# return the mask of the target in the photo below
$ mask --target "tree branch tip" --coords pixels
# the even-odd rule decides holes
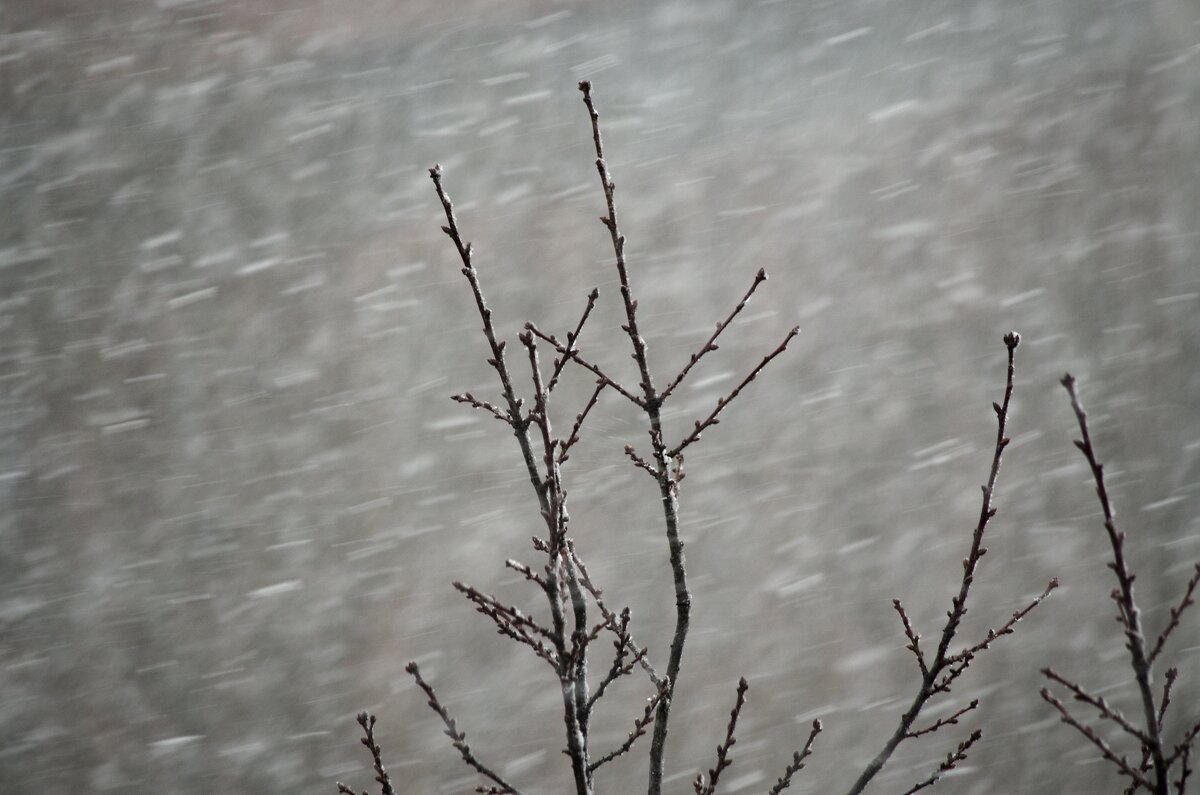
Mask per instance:
[[[1010,331],[1005,334],[1003,339],[1010,352],[1014,350],[1019,346],[1021,339],[1021,335],[1015,331]]]
[[[440,164],[435,162],[434,166],[428,169],[429,174],[432,179],[436,181],[440,178],[443,172]]]
[[[583,80],[578,83],[578,89],[586,95],[590,94],[592,87],[591,80]]]

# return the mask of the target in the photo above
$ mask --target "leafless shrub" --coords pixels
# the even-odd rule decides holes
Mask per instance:
[[[638,303],[631,282],[615,198],[616,188],[608,169],[590,82],[579,85],[588,112],[606,212],[601,219],[611,239],[624,314],[622,326],[640,375],[637,385],[620,384],[578,345],[600,294],[592,290],[575,326],[561,338],[528,322],[519,337],[532,389],[527,398],[518,396],[506,342],[498,338],[474,262],[472,245],[464,240],[438,165],[429,171],[446,217],[445,231],[457,250],[480,317],[492,367],[499,380],[500,398],[492,401],[466,392],[452,398],[490,415],[513,431],[545,526],[531,543],[543,562],[537,567],[511,560],[505,563],[544,594],[547,614],[534,617],[463,582],[453,584],[505,636],[525,646],[555,674],[561,689],[567,754],[577,795],[594,793],[597,770],[631,751],[639,739],[649,734],[647,794],[660,795],[670,717],[688,633],[692,604],[679,522],[685,451],[721,420],[722,413],[800,333],[795,326],[680,440],[667,440],[662,424],[662,408],[701,360],[718,348],[717,340],[743,310],[768,275],[760,269],[743,296],[680,370],[658,387],[639,326]],[[645,415],[649,449],[625,445],[625,455],[654,481],[661,497],[664,528],[673,580],[676,613],[664,670],[657,670],[646,647],[633,638],[630,609],[609,607],[570,538],[564,468],[592,409],[607,391],[613,393]],[[993,404],[998,426],[991,464],[958,587],[933,650],[922,648],[921,637],[899,598],[893,602],[919,674],[915,695],[891,736],[847,791],[852,795],[863,790],[902,742],[955,726],[978,709],[979,700],[921,727],[916,721],[932,698],[948,693],[976,657],[1014,629],[1058,584],[1051,579],[1044,592],[975,641],[955,648],[973,582],[985,553],[984,534],[996,511],[994,501],[1014,386],[1014,357],[1021,338],[1012,331],[1005,336],[1007,374],[1003,399]],[[646,700],[623,743],[608,751],[591,746],[590,721],[611,683],[642,670],[648,681]],[[407,666],[464,762],[488,782],[475,790],[484,793],[520,793],[479,758],[414,662]],[[595,378],[595,387],[564,435],[552,423],[553,392],[568,365],[578,366]],[[693,780],[696,795],[713,795],[733,759],[737,727],[750,685],[742,678],[713,768]],[[959,740],[930,775],[910,788],[909,793],[931,786],[964,759],[982,733],[976,727]],[[807,738],[769,792],[776,795],[790,786],[793,776],[806,766],[823,724],[815,720]],[[593,644],[605,635],[612,638],[612,658],[598,679],[589,672]],[[374,718],[365,714],[359,717],[384,795],[390,788],[372,733]],[[553,358],[548,366],[542,359],[547,348]],[[353,792],[341,783],[338,792]]]

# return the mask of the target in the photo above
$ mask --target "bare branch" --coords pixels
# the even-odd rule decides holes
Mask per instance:
[[[908,738],[916,738],[924,735],[933,733],[947,725],[957,725],[961,717],[967,713],[977,709],[980,703],[978,699],[974,699],[967,706],[960,709],[948,717],[938,719],[931,725],[923,729],[908,732]]]
[[[709,769],[707,785],[702,774],[698,774],[693,787],[698,795],[713,795],[717,788],[721,773],[733,763],[728,754],[736,742],[735,732],[741,709],[745,703],[745,695],[748,689],[747,680],[743,677],[739,679],[735,703],[731,711],[724,743],[717,746],[717,759],[715,767]]]
[[[1168,788],[1168,773],[1151,682],[1152,676],[1151,661],[1146,654],[1145,641],[1140,622],[1140,614],[1134,598],[1134,576],[1127,566],[1123,552],[1125,534],[1118,529],[1103,473],[1103,466],[1098,460],[1090,436],[1086,414],[1077,396],[1074,377],[1068,373],[1060,381],[1067,391],[1080,429],[1081,437],[1075,444],[1087,461],[1096,485],[1096,491],[1104,516],[1104,524],[1113,553],[1113,560],[1110,566],[1118,579],[1118,589],[1114,591],[1114,599],[1117,603],[1119,619],[1125,631],[1126,645],[1142,702],[1145,729],[1153,763],[1155,786],[1150,789],[1159,795],[1166,795]]]
[[[1135,738],[1144,746],[1149,747],[1152,739],[1143,731],[1129,722],[1120,711],[1110,706],[1104,698],[1090,693],[1073,681],[1068,679],[1050,668],[1042,668],[1041,673],[1048,678],[1062,685],[1071,691],[1074,696],[1075,700],[1088,704],[1097,710],[1101,718],[1109,719],[1115,723],[1128,734]]]
[[[575,551],[573,542],[567,541],[567,553],[572,556],[578,570],[581,583],[591,596],[610,627],[625,646],[633,654],[656,688],[661,688],[664,682],[647,659],[647,650],[636,643],[628,631],[626,622],[616,616],[607,606],[602,597],[602,591],[594,584],[586,567]],[[629,611],[627,607],[622,613],[622,617]]]
[[[539,338],[549,343],[561,354],[565,355],[570,352],[569,358],[575,361],[601,379],[605,381],[616,391],[639,407],[643,406],[643,400],[632,393],[610,377],[596,365],[583,358],[578,351],[574,351],[561,344],[554,335],[547,334],[538,329],[536,325],[531,322],[527,322],[524,328]]]
[[[552,391],[556,385],[560,375],[567,362],[574,357],[575,353],[574,345],[582,331],[583,327],[591,313],[599,296],[598,288],[593,288],[589,294],[587,304],[574,330],[567,333],[567,341],[566,350],[555,360],[552,372],[546,388],[548,392]]]
[[[923,677],[927,677],[929,673],[927,665],[922,651],[919,646],[920,636],[913,628],[904,607],[899,599],[893,599],[893,605],[900,617],[905,631],[905,634],[909,641],[908,649],[913,652]]]
[[[414,662],[409,662],[405,669],[415,680],[417,684],[425,693],[428,699],[428,704],[441,718],[446,727],[445,733],[450,739],[452,744],[458,751],[467,765],[496,784],[498,788],[495,792],[503,794],[520,795],[519,791],[503,779],[490,768],[482,763],[475,757],[466,741],[466,734],[458,730],[455,721],[439,701],[433,688],[421,677],[418,665]]]
[[[776,783],[767,795],[777,795],[789,787],[793,776],[799,771],[805,767],[805,761],[812,753],[812,747],[817,736],[824,729],[819,719],[813,722],[811,731],[801,751],[794,752],[792,760]]]
[[[977,729],[965,740],[959,743],[955,751],[948,754],[946,758],[939,766],[938,770],[928,778],[906,791],[903,795],[909,795],[935,784],[948,772],[956,767],[957,763],[967,758],[967,751],[982,737],[982,732]]]
[[[579,434],[584,421],[591,409],[595,406],[602,390],[611,383],[603,378],[596,382],[596,387],[588,401],[580,413],[576,415],[575,421],[570,434],[566,441],[559,444],[559,451],[557,460],[559,464],[563,464],[569,458],[568,451],[579,439]]]
[[[754,380],[771,361],[785,350],[792,339],[799,334],[800,330],[798,326],[791,329],[777,348],[767,354],[757,366],[726,396],[719,399],[715,408],[703,421],[696,421],[694,428],[677,446],[667,452],[666,458],[674,458],[691,444],[699,440],[703,431],[709,427],[719,423],[718,415],[733,401],[748,384]]]
[[[913,735],[912,725],[930,698],[937,693],[948,691],[950,683],[965,671],[977,652],[988,647],[991,641],[1003,634],[1010,634],[1012,627],[1050,592],[1056,583],[1052,580],[1045,593],[1030,606],[1018,611],[1000,631],[991,632],[985,641],[956,655],[949,655],[949,648],[967,611],[967,600],[979,562],[987,550],[982,544],[986,527],[997,512],[992,503],[1003,452],[1011,440],[1005,435],[1014,386],[1015,351],[1020,342],[1020,335],[1010,331],[1004,337],[1008,359],[1004,397],[1001,403],[992,403],[997,419],[997,430],[991,466],[987,482],[982,488],[982,501],[979,518],[972,535],[970,551],[962,563],[963,573],[958,593],[953,598],[936,652],[931,660],[925,659],[925,667],[920,688],[906,712],[902,715],[898,726],[877,756],[871,761],[849,791],[849,795],[858,795],[884,766],[899,744]],[[919,787],[929,786],[946,771],[941,770]],[[906,635],[915,636],[906,622]]]
[[[451,400],[473,406],[475,408],[489,412],[492,416],[510,426],[514,426],[515,422],[514,419],[508,416],[497,406],[487,401],[476,398],[469,392],[451,395]]]
[[[635,720],[634,727],[623,744],[615,750],[604,755],[588,766],[589,775],[600,767],[628,752],[639,738],[645,735],[648,727],[654,720],[654,713],[662,699],[666,697],[668,691],[667,682],[660,687],[654,696],[648,697],[642,716]]]
[[[520,573],[527,579],[535,583],[544,589],[546,585],[545,579],[535,572],[528,566],[512,559],[509,559],[504,562],[506,566]]]
[[[556,639],[552,630],[542,626],[518,609],[504,604],[494,598],[456,580],[452,585],[476,605],[476,610],[492,619],[499,633],[531,647],[536,654],[558,671],[561,659],[554,649],[533,635],[538,635],[552,642]]]
[[[1043,687],[1040,692],[1043,699],[1052,705],[1060,712],[1062,721],[1073,727],[1086,737],[1089,741],[1099,749],[1103,757],[1116,765],[1122,774],[1130,777],[1134,783],[1152,792],[1156,791],[1153,783],[1148,780],[1137,770],[1132,767],[1124,756],[1118,756],[1098,734],[1089,726],[1081,722],[1070,713],[1063,703]]]
[[[992,642],[1000,637],[1014,633],[1014,626],[1051,594],[1059,585],[1057,578],[1052,578],[1042,593],[1024,607],[1014,612],[1009,619],[999,630],[989,629],[984,639],[978,643],[946,658],[947,665],[946,672],[935,687],[935,692],[949,692],[951,684],[963,673],[978,653],[989,648]]]
[[[662,472],[638,454],[633,446],[627,444],[624,448],[624,452],[637,467],[644,470],[657,480],[661,478]]]
[[[1200,582],[1200,562],[1195,564],[1193,574],[1186,586],[1184,594],[1178,606],[1172,608],[1170,612],[1171,618],[1169,623],[1159,635],[1153,650],[1149,654],[1148,659],[1149,663],[1153,663],[1162,651],[1170,635],[1178,626],[1183,613],[1194,604],[1193,596]]]
[[[708,353],[719,349],[715,341],[745,307],[760,284],[768,279],[765,269],[759,268],[751,287],[725,320],[717,323],[715,330],[706,342],[696,353],[692,354],[688,362],[670,384],[659,394],[660,400],[666,400],[669,396],[682,382],[693,367]]]

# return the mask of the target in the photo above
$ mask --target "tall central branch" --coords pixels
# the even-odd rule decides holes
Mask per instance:
[[[668,694],[658,702],[650,754],[648,795],[660,795],[663,775],[663,761],[671,706],[680,668],[690,621],[691,597],[687,584],[683,541],[679,536],[677,484],[671,475],[661,423],[661,398],[654,388],[648,360],[646,345],[638,330],[636,313],[638,302],[633,298],[624,251],[625,238],[620,232],[614,196],[615,188],[605,160],[598,116],[592,98],[590,81],[584,81],[578,84],[590,116],[596,155],[596,164],[606,199],[607,216],[601,219],[610,232],[626,318],[625,330],[631,341],[634,359],[638,365],[644,399],[643,407],[648,417],[656,480],[660,489],[675,592],[676,620],[666,671]]]

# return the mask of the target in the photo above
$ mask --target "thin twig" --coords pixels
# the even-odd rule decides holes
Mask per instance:
[[[931,697],[948,689],[948,683],[962,673],[974,658],[974,652],[950,656],[949,648],[967,611],[967,600],[980,560],[987,551],[982,542],[988,524],[997,512],[992,503],[1003,452],[1011,440],[1005,434],[1014,386],[1015,352],[1021,336],[1013,331],[1004,336],[1008,359],[1005,390],[1002,402],[992,404],[997,418],[997,432],[988,479],[982,490],[982,501],[979,518],[973,532],[969,554],[962,562],[963,573],[958,593],[953,598],[937,649],[931,660],[926,660],[926,670],[919,689],[910,706],[902,716],[897,727],[882,749],[868,765],[849,791],[849,795],[858,795],[882,768],[900,743],[911,736],[913,723]],[[1018,611],[1006,626],[1009,630],[1031,607]],[[975,649],[987,648],[993,638],[1009,632],[1001,631],[993,634]],[[1046,593],[1053,589],[1053,580]],[[1045,593],[1033,605],[1039,604]],[[936,773],[934,781],[942,774]]]
[[[1145,747],[1149,748],[1151,744],[1151,738],[1142,730],[1128,721],[1120,711],[1109,705],[1106,699],[1088,692],[1078,684],[1050,668],[1044,668],[1040,670],[1044,676],[1062,685],[1072,692],[1076,701],[1085,703],[1095,708],[1101,717],[1112,721],[1128,734],[1135,738]]]
[[[496,784],[500,793],[508,793],[512,795],[520,795],[519,791],[476,758],[467,743],[465,733],[458,730],[455,721],[438,699],[433,688],[421,677],[417,663],[409,662],[405,670],[412,676],[428,698],[428,704],[441,718],[446,727],[445,733],[450,739],[452,744],[459,752],[466,764]]]
[[[1180,619],[1185,611],[1194,604],[1193,596],[1200,582],[1200,563],[1196,563],[1193,574],[1186,586],[1184,594],[1178,606],[1171,608],[1170,614],[1171,618],[1168,624],[1159,635],[1153,650],[1149,653],[1148,660],[1152,664],[1162,651],[1170,635],[1179,625]]]
[[[603,592],[594,584],[586,567],[575,551],[573,543],[568,539],[567,546],[568,554],[572,556],[578,570],[581,584],[589,592],[601,613],[622,643],[639,659],[639,663],[656,688],[661,688],[664,681],[647,659],[647,649],[637,644],[627,629],[627,623],[620,620],[607,606],[602,596]],[[622,610],[622,617],[628,609]]]
[[[670,480],[661,419],[661,399],[655,390],[648,360],[646,343],[639,333],[637,318],[637,302],[634,298],[625,257],[625,238],[620,230],[615,198],[615,185],[611,178],[605,158],[598,116],[593,100],[590,81],[580,81],[579,86],[591,123],[596,158],[595,163],[605,197],[607,214],[600,219],[610,233],[626,321],[622,326],[630,341],[633,357],[639,369],[642,398],[634,398],[626,393],[647,415],[654,462],[662,503],[675,596],[676,616],[664,681],[667,690],[658,703],[649,756],[649,777],[647,795],[661,795],[663,764],[673,692],[681,670],[683,653],[690,624],[691,596],[687,581],[684,545],[679,533],[677,484]]]
[[[668,688],[666,681],[653,696],[648,698],[642,715],[634,721],[634,726],[621,746],[590,763],[588,769],[589,775],[602,766],[628,752],[639,738],[645,735],[648,728],[654,720],[654,714],[659,704],[667,695]]]
[[[1132,767],[1124,756],[1117,755],[1107,743],[1088,725],[1081,722],[1068,710],[1064,704],[1047,689],[1043,687],[1040,692],[1042,698],[1053,706],[1059,711],[1062,721],[1073,727],[1098,748],[1104,758],[1114,763],[1123,774],[1129,776],[1134,783],[1145,788],[1151,792],[1155,792],[1154,784],[1145,778],[1139,771]]]
[[[555,336],[541,331],[533,322],[527,322],[524,328],[539,338],[545,341],[555,348],[561,354],[570,354],[569,358],[594,374],[597,378],[606,381],[615,390],[624,397],[639,406],[643,406],[643,400],[633,394],[619,383],[611,378],[596,365],[581,356],[579,352],[571,349],[559,342]]]
[[[451,400],[469,405],[475,408],[486,411],[499,420],[510,426],[514,424],[512,418],[507,415],[497,406],[485,400],[479,399],[469,392],[451,395]]]
[[[951,715],[945,718],[939,718],[931,725],[923,729],[910,731],[908,735],[909,738],[916,738],[924,735],[933,733],[947,725],[957,725],[960,718],[967,713],[976,709],[980,703],[978,699],[974,699],[967,706],[960,709]]]
[[[719,423],[718,415],[732,402],[749,383],[753,381],[772,360],[785,351],[791,340],[800,333],[800,328],[796,326],[789,330],[782,342],[772,351],[764,357],[760,363],[726,396],[719,399],[716,406],[705,419],[696,421],[693,429],[686,437],[667,453],[667,458],[674,458],[690,445],[699,440],[703,431],[710,427]]]
[[[801,751],[794,752],[792,760],[776,783],[767,795],[777,795],[789,787],[793,776],[799,771],[805,767],[805,760],[812,754],[812,747],[817,736],[824,729],[819,719],[813,722],[811,731]]]
[[[589,294],[586,306],[574,330],[568,333],[566,350],[555,361],[551,375],[546,387],[547,392],[552,392],[557,383],[560,375],[567,362],[575,355],[574,345],[581,333],[584,325],[588,319],[595,305],[599,295],[598,289],[594,287]]]
[[[1130,661],[1141,697],[1145,727],[1154,768],[1154,786],[1150,789],[1158,795],[1167,795],[1169,784],[1161,733],[1158,726],[1156,705],[1151,683],[1152,677],[1151,661],[1146,654],[1145,641],[1140,621],[1140,613],[1134,598],[1134,576],[1126,564],[1124,553],[1125,534],[1118,529],[1103,473],[1103,466],[1097,458],[1090,436],[1086,414],[1077,396],[1074,377],[1068,373],[1060,381],[1067,391],[1080,429],[1081,437],[1075,444],[1087,461],[1095,481],[1097,494],[1104,516],[1104,524],[1113,554],[1113,560],[1110,566],[1118,579],[1118,588],[1113,594],[1118,606],[1118,617],[1124,628]]]
[[[375,741],[373,731],[377,716],[364,711],[356,715],[356,720],[362,728],[364,736],[359,740],[371,753],[376,780],[381,786],[382,795],[395,795],[389,776],[383,764],[379,745]],[[337,782],[338,792],[350,795],[360,795],[341,782]],[[367,795],[365,789],[361,795]]]
[[[893,605],[902,622],[905,634],[909,641],[908,649],[913,652],[920,670],[923,677],[928,677],[928,668],[922,651],[919,644],[920,636],[913,628],[901,600],[893,598]]]
[[[739,679],[735,703],[731,711],[724,742],[717,747],[717,760],[715,766],[709,770],[707,784],[702,773],[698,774],[694,783],[694,789],[697,795],[713,795],[716,791],[722,772],[732,764],[729,753],[736,741],[735,731],[741,710],[745,703],[745,697],[748,687],[747,680],[743,677]]]
[[[693,367],[708,353],[718,350],[719,346],[715,344],[716,340],[745,307],[760,284],[768,279],[765,269],[759,268],[751,287],[725,320],[717,323],[714,332],[696,353],[692,354],[688,362],[674,379],[660,394],[660,399],[665,400],[682,382]]]
[[[579,433],[588,414],[596,404],[603,389],[611,383],[605,379],[599,379],[591,396],[580,413],[576,415],[575,421],[570,434],[566,441],[560,443],[557,461],[561,466],[569,458],[568,451],[579,439]]]
[[[476,607],[477,611],[492,619],[499,633],[528,646],[541,658],[558,671],[561,659],[554,649],[534,636],[538,635],[553,642],[555,638],[553,631],[540,625],[517,608],[503,604],[495,598],[472,587],[456,581],[453,586],[467,597]]]
[[[970,663],[978,653],[989,648],[992,642],[1000,637],[1013,633],[1016,624],[1048,597],[1059,585],[1057,577],[1050,580],[1042,593],[1024,607],[1014,612],[999,630],[989,628],[985,638],[974,645],[946,658],[947,665],[946,672],[935,687],[935,692],[949,692],[951,684],[964,673]]]
[[[910,795],[923,789],[934,785],[948,772],[956,767],[957,763],[967,758],[967,751],[982,737],[982,732],[976,728],[967,739],[959,743],[955,751],[949,753],[944,761],[940,764],[938,769],[928,778],[906,791],[903,795]]]

